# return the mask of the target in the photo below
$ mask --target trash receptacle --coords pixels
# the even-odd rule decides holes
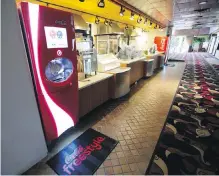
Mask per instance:
[[[149,77],[153,75],[153,65],[154,59],[150,59],[148,60],[144,60],[144,77]]]
[[[164,64],[164,55],[159,55],[158,58],[157,68],[160,69],[158,68],[163,68]]]

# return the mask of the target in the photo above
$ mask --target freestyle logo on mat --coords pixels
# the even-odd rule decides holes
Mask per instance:
[[[80,145],[74,150],[72,154],[68,155],[69,156],[65,157],[65,165],[63,167],[63,171],[70,175],[71,174],[73,174],[70,172],[75,170],[74,166],[75,167],[81,165],[82,161],[86,160],[87,157],[90,156],[93,151],[97,150],[101,150],[102,148],[101,143],[106,139],[103,137],[95,137],[97,138],[93,139],[93,142],[85,147],[84,147]]]

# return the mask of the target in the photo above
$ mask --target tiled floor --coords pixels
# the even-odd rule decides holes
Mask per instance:
[[[154,76],[148,79],[139,81],[139,83],[133,86],[129,95],[117,100],[113,100],[106,103],[87,115],[75,129],[70,131],[58,141],[56,145],[45,160],[45,161],[63,148],[88,128],[91,127],[115,139],[119,140],[119,143],[97,171],[96,174],[101,175],[121,174],[128,175],[144,174],[147,167],[157,141],[165,120],[176,91],[185,66],[185,63],[176,63],[175,67],[166,67]],[[26,172],[26,174],[55,174],[53,170],[43,161]]]

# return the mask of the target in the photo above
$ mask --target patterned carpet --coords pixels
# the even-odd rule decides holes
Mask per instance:
[[[185,58],[186,66],[172,106],[169,113],[165,124],[157,144],[148,168],[145,174],[154,175],[160,174],[171,175],[179,175],[183,174],[192,175],[207,175],[212,175],[219,174],[219,60],[215,59],[216,58],[209,59],[210,55],[203,53],[188,53]],[[208,62],[205,60],[211,60],[215,62]]]

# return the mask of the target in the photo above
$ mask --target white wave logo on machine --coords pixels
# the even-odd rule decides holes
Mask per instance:
[[[48,94],[43,84],[41,74],[40,76],[40,71],[39,64],[37,48],[38,44],[38,27],[39,9],[39,5],[35,4],[28,3],[29,12],[30,16],[30,22],[32,41],[33,45],[34,57],[36,63],[37,77],[38,75],[39,83],[41,88],[47,104],[54,118],[57,129],[58,136],[59,136],[70,127],[74,126],[74,123],[72,119],[69,114],[68,114],[54,102]]]

